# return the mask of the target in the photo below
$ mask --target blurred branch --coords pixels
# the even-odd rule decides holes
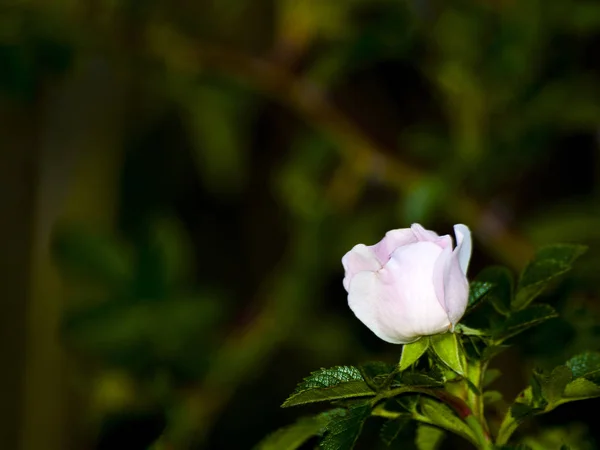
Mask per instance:
[[[345,162],[360,178],[378,180],[396,189],[401,193],[406,193],[426,175],[420,171],[395,158],[389,156],[387,151],[379,146],[331,102],[320,88],[309,80],[303,79],[267,60],[242,54],[230,48],[221,47],[206,43],[194,43],[169,29],[151,29],[149,33],[150,47],[159,58],[166,60],[169,66],[188,74],[212,71],[234,79],[282,103],[294,111],[310,124],[332,139]],[[445,204],[444,213],[453,221],[466,223],[473,229],[480,242],[492,255],[514,268],[522,268],[533,253],[533,248],[528,241],[493,218],[493,211],[480,205],[460,192],[449,192],[447,197],[453,199]]]

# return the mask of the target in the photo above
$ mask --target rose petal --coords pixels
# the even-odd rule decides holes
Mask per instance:
[[[462,224],[458,224],[454,226],[457,243],[454,253],[457,257],[463,274],[466,276],[471,256],[472,250],[472,242],[471,233],[468,227]]]
[[[435,264],[433,275],[433,283],[438,300],[446,312],[453,327],[459,321],[465,311],[468,299],[468,281],[465,275],[462,271],[459,258],[461,248],[457,247],[453,252],[450,247],[445,247]],[[461,234],[461,245],[466,242]]]
[[[432,275],[432,281],[438,302],[447,314],[448,308],[445,298],[445,279],[449,264],[453,254],[451,245],[445,247],[440,254],[435,263]]]
[[[435,263],[442,251],[440,247],[430,242],[421,242],[401,247],[393,253],[389,262],[378,273],[362,272],[355,275],[350,283],[348,302],[355,315],[379,337],[387,342],[399,344],[413,342],[421,336],[439,333],[449,328],[450,324],[447,314],[438,301],[431,278]]]
[[[411,342],[419,338],[414,336],[405,336],[399,331],[398,326],[394,326],[386,317],[389,304],[395,301],[393,294],[380,280],[377,273],[373,272],[362,272],[355,275],[351,281],[348,298],[348,302],[349,306],[359,320],[365,325],[377,336],[384,341],[395,344],[403,344]]]
[[[434,232],[426,229],[419,224],[416,223],[411,225],[411,229],[415,236],[419,241],[430,242],[434,242],[440,237]]]
[[[441,248],[445,248],[450,247],[451,250],[453,246],[453,243],[452,238],[448,235],[438,237],[435,241],[433,241],[437,246],[438,244]]]
[[[405,302],[406,312],[404,319],[413,330],[415,334],[420,336],[438,333],[447,329],[449,325],[449,320],[443,307],[438,300],[432,280],[432,275],[436,262],[443,251],[438,245],[430,242],[420,242],[399,249],[393,254],[391,260],[379,273],[387,274],[386,280],[392,281],[396,292],[396,296]]]
[[[467,306],[469,291],[469,284],[462,270],[458,257],[454,253],[448,261],[447,267],[444,279],[444,293],[446,310],[449,319],[453,327],[462,318]]]
[[[371,248],[363,244],[358,244],[342,257],[342,264],[345,270],[345,276],[343,280],[344,288],[348,291],[351,279],[358,273],[365,271],[369,271],[373,272],[379,270],[382,266]]]
[[[382,265],[386,264],[389,260],[393,252],[399,247],[417,242],[417,238],[411,229],[407,228],[408,229],[402,229],[392,230],[386,233],[385,237],[378,243],[371,247],[379,261]]]

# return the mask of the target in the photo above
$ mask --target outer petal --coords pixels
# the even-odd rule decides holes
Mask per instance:
[[[442,247],[443,249],[436,261],[434,267],[432,274],[432,281],[437,299],[443,309],[447,312],[448,310],[445,297],[445,281],[446,275],[450,261],[453,255],[451,238],[448,236],[443,236],[447,239]]]
[[[373,250],[379,261],[382,265],[386,264],[389,260],[393,252],[398,248],[405,245],[416,243],[418,239],[410,228],[393,230],[386,233],[385,237],[378,243],[371,247]]]
[[[359,320],[365,325],[377,336],[384,341],[395,344],[404,344],[412,342],[419,338],[412,333],[404,334],[401,328],[392,323],[386,316],[391,303],[398,300],[394,298],[393,292],[390,292],[390,286],[383,284],[380,279],[378,273],[372,272],[361,272],[352,279],[348,297],[348,302],[351,309]],[[400,304],[395,307],[401,309]]]
[[[348,299],[350,307],[358,318],[380,338],[391,343],[411,343],[422,336],[443,332],[450,327],[450,322],[446,313],[438,301],[431,278],[435,263],[441,252],[441,247],[429,242],[422,242],[401,247],[394,252],[388,264],[377,273],[361,272],[351,280]]]
[[[436,262],[433,273],[433,283],[438,300],[446,312],[453,327],[458,322],[464,313],[467,305],[469,288],[467,279],[462,270],[456,249],[452,252],[451,247],[445,247]]]
[[[469,286],[468,281],[462,270],[460,263],[456,255],[452,255],[447,266],[444,281],[444,290],[446,310],[450,321],[454,327],[462,317],[466,309],[469,293]]]
[[[471,233],[469,229],[466,225],[458,224],[454,226],[457,243],[454,253],[457,257],[463,274],[466,276],[471,256],[472,250],[472,244]]]
[[[428,242],[434,242],[440,237],[434,232],[426,229],[419,224],[411,224],[411,229],[414,234],[419,241]]]
[[[369,247],[363,244],[358,244],[342,257],[342,263],[345,270],[345,276],[343,280],[344,288],[348,291],[351,279],[358,273],[365,271],[374,272],[381,269],[382,265],[377,258],[371,247]]]

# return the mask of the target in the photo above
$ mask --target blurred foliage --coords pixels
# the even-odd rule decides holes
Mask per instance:
[[[213,0],[0,1],[0,106],[7,115],[26,109],[32,119],[53,108],[68,108],[77,115],[87,98],[84,94],[71,103],[49,101],[85,67],[95,76],[81,80],[83,92],[101,91],[113,78],[120,88],[110,97],[124,117],[119,132],[124,152],[120,187],[88,185],[88,189],[119,189],[116,229],[97,229],[84,219],[57,227],[51,251],[68,287],[61,337],[80,363],[84,390],[96,398],[115,372],[121,373],[114,402],[135,417],[160,409],[169,419],[160,445],[201,448],[250,448],[270,431],[292,420],[292,413],[279,413],[278,406],[301,374],[322,366],[359,362],[377,353],[390,362],[398,360],[397,348],[378,343],[349,313],[341,283],[340,257],[357,242],[374,243],[385,231],[419,221],[440,232],[461,221],[473,229],[476,241],[472,275],[489,262],[522,268],[536,247],[552,242],[582,243],[591,247],[568,283],[544,294],[562,317],[522,336],[528,361],[511,362],[514,373],[526,373],[531,364],[551,366],[586,348],[600,348],[597,272],[600,267],[598,134],[600,119],[600,5],[593,1],[431,0]],[[94,418],[116,409],[95,399]],[[556,354],[557,344],[566,344],[564,354]],[[98,136],[89,134],[90,152]],[[34,138],[43,145],[47,135]]]

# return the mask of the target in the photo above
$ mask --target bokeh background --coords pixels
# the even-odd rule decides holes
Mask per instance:
[[[519,348],[496,360],[511,379],[498,386],[509,401],[525,384],[532,365],[552,365],[585,348],[599,350],[600,188],[600,3],[590,0],[545,2],[541,0],[1,0],[0,5],[0,225],[0,298],[0,448],[29,450],[130,449],[250,449],[268,432],[316,409],[283,410],[278,407],[302,377],[320,367],[399,358],[399,348],[378,340],[347,309],[340,257],[356,243],[375,244],[387,230],[418,222],[445,235],[454,223],[467,223],[475,238],[471,276],[490,263],[521,269],[539,245],[557,242],[586,243],[590,249],[573,274],[548,297],[563,316],[522,337]],[[535,435],[544,424],[555,428],[532,443],[541,449],[557,448],[567,440],[583,450],[594,448],[594,417],[580,404],[565,407],[528,427]],[[367,437],[361,448],[378,449]],[[464,448],[468,444],[447,442],[448,448]]]

